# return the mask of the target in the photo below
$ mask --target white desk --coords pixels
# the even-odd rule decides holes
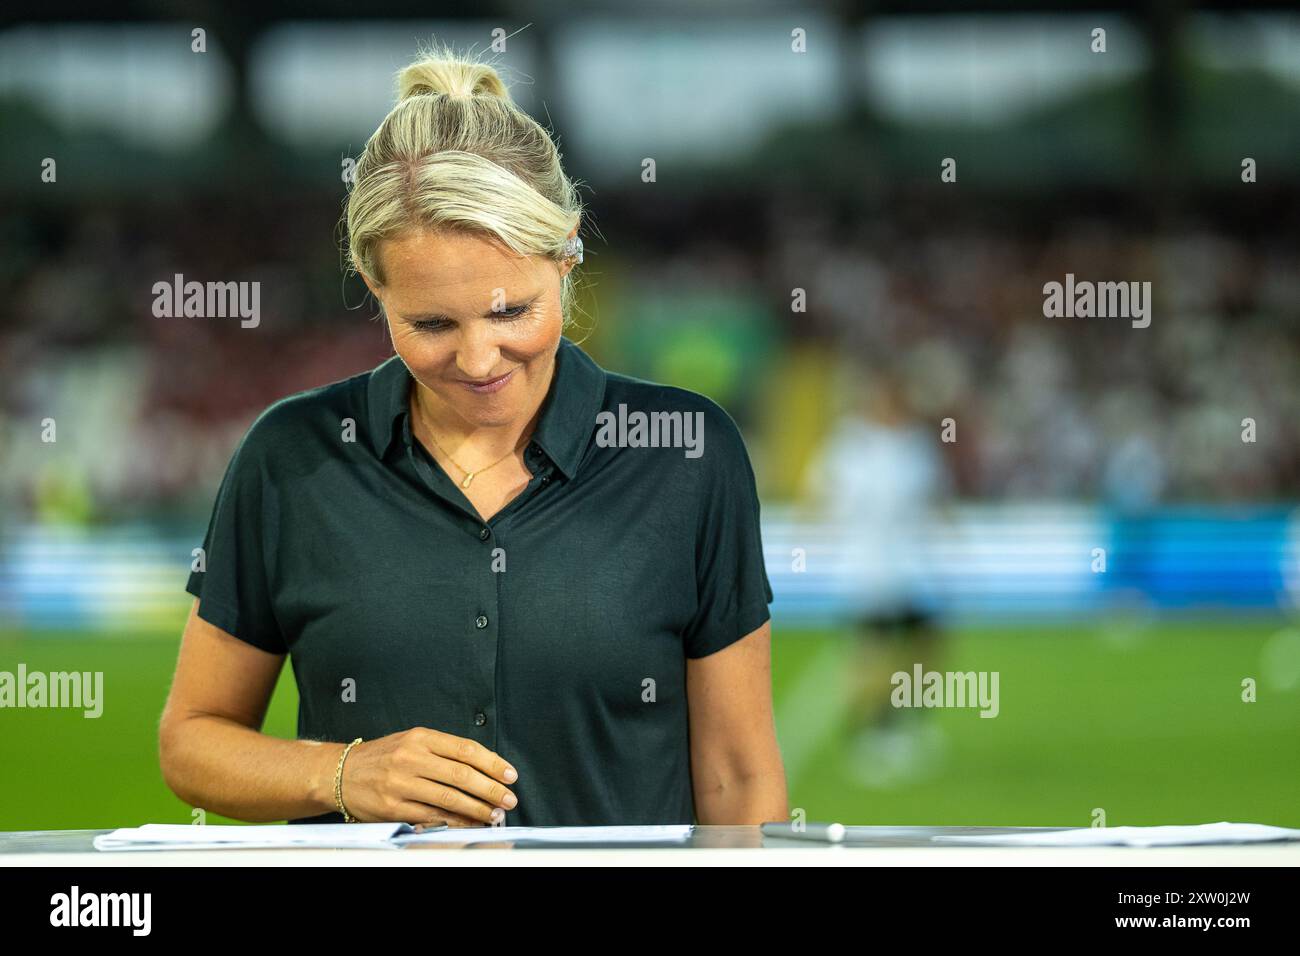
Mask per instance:
[[[823,844],[762,836],[757,826],[698,826],[686,844],[662,847],[547,847],[494,844],[458,845],[420,845],[397,849],[226,849],[220,850],[99,852],[92,847],[93,837],[110,830],[24,831],[0,832],[0,866],[116,867],[127,866],[557,866],[713,866],[724,865],[765,866],[1080,866],[1089,867],[1300,866],[1300,842],[1149,848],[1117,847],[1010,847],[940,846],[927,843],[930,834],[1013,832],[1025,828],[997,827],[912,827],[909,834],[900,836],[898,827],[882,827],[882,836],[871,845],[855,846]]]

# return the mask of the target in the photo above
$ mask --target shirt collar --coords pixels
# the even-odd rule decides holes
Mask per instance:
[[[567,336],[562,336],[556,355],[554,374],[533,439],[569,480],[574,477],[596,426],[596,415],[603,405],[607,373]],[[412,376],[400,356],[395,354],[370,372],[367,388],[369,431],[372,449],[380,459],[385,458],[400,436],[411,433],[399,425],[407,414],[409,390]]]

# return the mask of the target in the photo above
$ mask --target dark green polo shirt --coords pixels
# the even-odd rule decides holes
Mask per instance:
[[[685,680],[685,658],[713,654],[767,622],[772,594],[763,559],[755,479],[738,426],[720,406],[700,394],[605,371],[565,336],[557,352],[554,377],[525,460],[534,477],[519,495],[485,524],[457,485],[412,435],[407,406],[410,372],[396,354],[367,373],[283,398],[260,414],[241,441],[222,481],[204,542],[206,566],[187,580],[204,620],[263,650],[289,655],[300,696],[299,738],[344,742],[424,726],[475,740],[507,759],[520,773],[508,825],[615,825],[694,823]],[[703,428],[697,433],[671,429],[673,412]],[[654,417],[654,438],[637,425],[637,411]],[[337,822],[337,813],[294,822]]]

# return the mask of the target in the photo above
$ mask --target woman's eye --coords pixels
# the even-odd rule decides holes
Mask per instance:
[[[452,323],[439,320],[435,321],[419,321],[412,323],[412,328],[420,332],[439,332],[451,327]],[[509,321],[520,318],[531,310],[531,303],[504,310],[497,314],[495,321]]]
[[[412,323],[412,327],[418,331],[423,332],[437,332],[448,328],[450,324],[445,322],[429,321],[420,321]]]

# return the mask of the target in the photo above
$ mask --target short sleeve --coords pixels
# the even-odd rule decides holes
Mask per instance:
[[[204,569],[192,570],[185,589],[200,600],[198,617],[265,652],[287,654],[287,646],[275,619],[267,566],[268,553],[272,551],[278,517],[276,498],[268,484],[259,426],[263,419],[259,418],[244,436],[231,459],[217,493],[203,545]]]
[[[691,659],[713,654],[756,630],[771,618],[768,606],[774,598],[763,557],[760,523],[760,507],[754,473],[741,435],[733,420],[715,403],[706,417],[704,452],[696,462],[706,469],[699,487],[700,500],[696,542],[697,610],[683,634],[685,654]]]

